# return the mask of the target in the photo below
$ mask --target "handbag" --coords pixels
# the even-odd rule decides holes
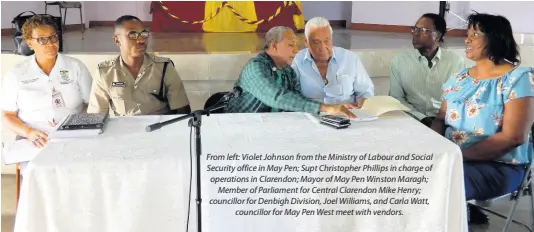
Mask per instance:
[[[21,55],[28,56],[33,55],[34,51],[30,49],[24,40],[22,34],[22,28],[25,22],[30,18],[36,15],[33,11],[25,11],[16,16],[11,23],[12,23],[16,31],[13,38],[15,45],[15,49],[14,53]],[[54,19],[56,26],[59,39],[59,52],[62,52],[63,50],[62,30],[61,17],[58,17],[46,14]],[[28,12],[32,14],[23,15]],[[44,13],[39,15],[45,15]]]
[[[23,25],[27,19],[36,15],[34,12],[30,11],[25,11],[16,16],[11,23],[13,24],[13,26],[16,30],[15,34],[13,39],[15,44],[15,53],[21,55],[30,56],[28,55],[33,55],[34,51],[30,49],[24,40],[22,34],[22,29]],[[33,14],[34,15],[29,15],[21,16],[26,13],[29,12]]]

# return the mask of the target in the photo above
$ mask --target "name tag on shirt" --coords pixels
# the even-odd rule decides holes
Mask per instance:
[[[52,96],[52,100],[53,108],[56,109],[64,108],[65,106],[64,100],[61,93],[57,91],[53,91]]]
[[[112,87],[125,87],[125,82],[112,82]]]
[[[22,83],[25,84],[29,84],[37,81],[39,78],[36,78],[28,80],[23,80]]]

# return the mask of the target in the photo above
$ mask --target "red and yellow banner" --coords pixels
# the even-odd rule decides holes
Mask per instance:
[[[261,1],[207,1],[203,2],[183,1],[155,1],[151,3],[151,13],[153,14],[152,27],[152,31],[157,32],[264,32],[275,26],[287,26],[296,30],[300,30],[304,29],[304,17],[302,13],[302,7],[299,1],[283,1],[279,2]]]

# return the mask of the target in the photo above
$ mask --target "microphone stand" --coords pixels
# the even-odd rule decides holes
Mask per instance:
[[[211,107],[202,110],[198,110],[194,111],[187,115],[178,117],[170,120],[159,123],[152,124],[146,127],[146,131],[149,132],[159,129],[164,126],[180,121],[190,118],[188,122],[188,126],[194,128],[195,143],[196,165],[196,182],[197,192],[196,196],[197,216],[197,232],[201,232],[202,225],[201,210],[201,172],[200,157],[202,153],[201,150],[201,135],[202,115],[210,116],[210,112],[223,108],[225,108],[228,104],[228,100],[224,101],[220,101]],[[187,203],[190,204],[190,202]]]

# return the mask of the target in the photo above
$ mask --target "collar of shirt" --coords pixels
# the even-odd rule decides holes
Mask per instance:
[[[439,47],[438,47],[436,55],[431,60],[434,66],[439,60],[441,60],[442,53],[442,49]],[[417,49],[414,49],[418,60],[418,61],[422,62],[421,61],[427,62],[427,60],[425,56],[420,53]],[[427,64],[426,62],[425,64]]]
[[[312,57],[310,52],[308,48],[304,48],[306,49],[305,55],[303,60],[306,61],[315,62]],[[336,57],[335,48],[337,47],[332,47],[332,55],[329,61],[329,62],[333,62],[337,63],[338,62]]]
[[[27,72],[28,72],[28,76],[35,75],[42,75],[47,76],[37,63],[36,59],[35,54],[31,56],[31,61],[30,66]],[[58,53],[56,57],[56,61],[51,71],[49,76],[50,76],[54,75],[55,71],[59,70],[66,69],[68,68],[64,61],[62,53]]]
[[[282,71],[280,72],[285,72],[289,70],[291,67],[292,66],[287,66],[281,69],[279,69],[276,66],[273,59],[265,52],[261,52],[259,55],[259,56],[264,63],[268,64],[273,72],[273,73],[277,71],[278,70]]]
[[[153,58],[147,53],[145,53],[142,63],[137,76],[135,79],[137,80],[141,78],[145,74],[147,69],[154,64]],[[127,66],[120,55],[119,54],[118,59],[115,63],[115,67],[116,69],[121,71],[125,74],[131,74]]]

